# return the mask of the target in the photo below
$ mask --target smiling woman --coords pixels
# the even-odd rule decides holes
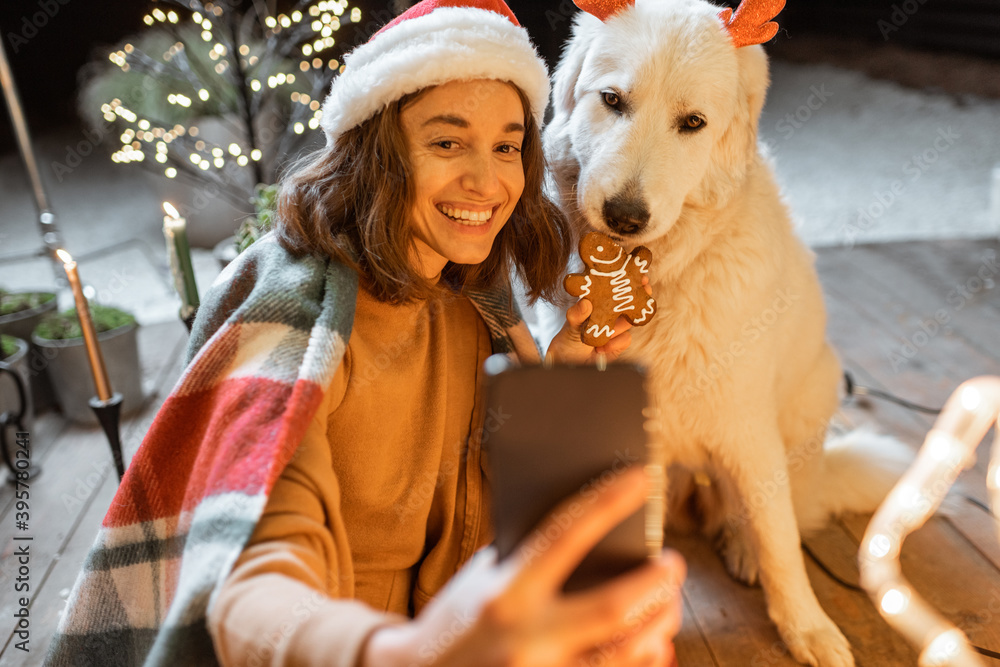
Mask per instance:
[[[486,357],[505,352],[528,364],[541,359],[511,297],[514,272],[534,298],[557,291],[573,240],[567,221],[542,191],[544,168],[539,126],[549,93],[546,68],[503,0],[423,0],[345,57],[346,69],[333,83],[322,117],[328,145],[290,171],[281,184],[276,231],[261,238],[230,265],[205,296],[192,331],[188,367],[134,459],[68,606],[49,665],[78,665],[81,652],[94,664],[330,666],[572,664],[614,656],[613,665],[669,664],[680,615],[681,562],[671,553],[595,589],[564,597],[561,586],[595,542],[645,501],[644,470],[625,472],[599,492],[603,500],[557,510],[518,554],[499,562],[492,547],[491,504],[480,441],[486,410],[482,389]],[[598,353],[580,341],[588,306],[578,305],[549,349],[555,361],[588,362]],[[603,348],[611,359],[630,342],[624,331]],[[557,524],[572,511],[573,525]]]
[[[428,296],[440,287],[494,289],[506,283],[512,267],[520,274],[532,297],[554,297],[572,240],[565,218],[542,192],[545,165],[538,122],[527,94],[513,82],[488,79],[449,81],[402,95],[361,125],[349,129],[291,171],[282,184],[276,237],[293,252],[330,256],[359,269],[366,287],[379,299],[398,303]]]

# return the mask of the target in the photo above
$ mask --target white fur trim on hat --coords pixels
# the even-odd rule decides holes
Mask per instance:
[[[498,13],[482,9],[462,7],[439,7],[427,15],[411,18],[389,28],[345,56],[345,70],[335,78],[323,107],[321,125],[326,133],[328,145],[333,143],[339,135],[369,119],[391,102],[427,87],[457,80],[492,79],[512,82],[524,92],[530,103],[532,112],[540,128],[549,94],[548,68],[535,50],[525,30]]]

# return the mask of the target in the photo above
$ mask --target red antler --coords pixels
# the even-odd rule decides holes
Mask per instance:
[[[770,20],[777,16],[785,5],[785,0],[742,0],[734,15],[733,10],[728,8],[721,11],[719,15],[730,34],[736,48],[752,45],[765,43],[774,37],[778,31],[778,24]]]
[[[577,7],[603,21],[625,8],[634,6],[636,0],[573,0]]]

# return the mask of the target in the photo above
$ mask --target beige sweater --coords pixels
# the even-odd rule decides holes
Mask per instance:
[[[482,364],[491,351],[488,330],[475,308],[464,296],[400,306],[381,303],[359,287],[355,319],[346,354],[296,454],[278,480],[255,531],[208,611],[209,627],[221,665],[315,665],[355,667],[366,639],[378,627],[414,616],[477,549],[492,540],[490,515],[479,448],[466,446],[483,422]]]

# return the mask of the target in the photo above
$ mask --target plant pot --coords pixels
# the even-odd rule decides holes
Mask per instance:
[[[21,406],[19,393],[16,381],[6,373],[0,373],[0,413],[16,413],[24,409],[22,425],[25,430],[30,432],[34,424],[34,413],[33,404],[30,392],[26,392],[26,397],[27,406]],[[0,360],[18,374],[25,388],[29,387],[29,369],[28,365],[29,345],[25,340],[14,337],[19,349],[13,354]],[[6,440],[9,452],[13,452],[17,429],[17,425],[11,424],[6,427]]]
[[[5,334],[30,342],[32,333],[35,327],[44,316],[56,309],[58,300],[54,298],[47,302],[34,308],[7,315],[0,315],[0,334]],[[35,410],[40,411],[56,405],[55,393],[48,378],[42,370],[43,366],[39,350],[33,345],[29,345],[29,350],[26,356],[26,363],[30,370],[30,389]],[[19,290],[19,292],[29,292],[54,293],[46,289],[30,290]]]
[[[97,394],[83,339],[55,340],[44,339],[33,335],[31,340],[42,352],[47,361],[46,371],[53,385],[64,416],[73,422],[89,425],[98,425],[98,421],[89,404],[89,399]],[[137,324],[131,324],[97,334],[112,390],[123,394],[122,414],[127,415],[141,408],[145,400],[142,389],[142,381],[137,342]]]

